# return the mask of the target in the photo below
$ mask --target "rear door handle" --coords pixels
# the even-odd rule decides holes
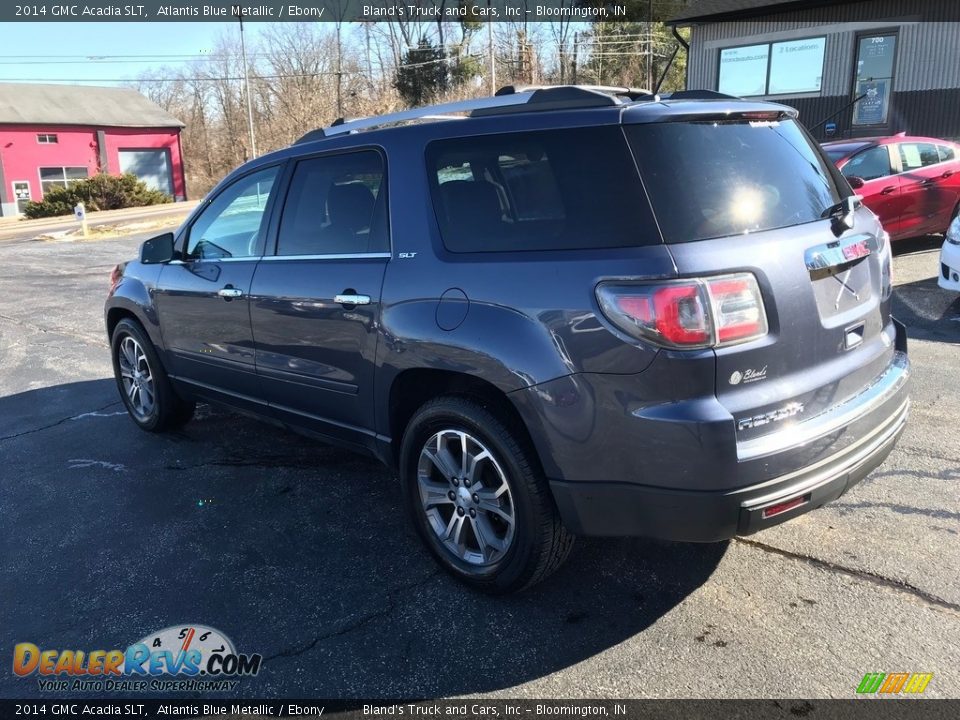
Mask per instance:
[[[949,170],[944,172],[941,176],[942,178],[946,179],[951,177],[954,173],[954,171],[949,171]]]
[[[371,300],[370,296],[361,294],[339,294],[334,297],[334,302],[344,305],[366,305],[370,304]]]
[[[243,295],[243,291],[241,289],[230,286],[227,286],[217,291],[217,295],[227,300],[240,297]]]

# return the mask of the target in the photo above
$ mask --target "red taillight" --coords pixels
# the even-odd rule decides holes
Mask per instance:
[[[668,347],[683,348],[710,347],[741,342],[763,336],[767,331],[766,316],[759,288],[753,275],[748,272],[711,278],[696,279],[637,285],[600,284],[597,289],[597,296],[605,315],[618,327],[634,336]]]
[[[676,345],[701,345],[710,341],[710,330],[706,311],[702,299],[700,289],[697,285],[675,285],[655,289],[653,297],[657,331],[668,341]]]

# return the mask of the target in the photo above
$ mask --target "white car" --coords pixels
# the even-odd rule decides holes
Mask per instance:
[[[938,283],[941,288],[960,292],[960,214],[958,214],[951,223],[947,231],[945,241],[942,247],[940,259],[941,265],[938,277]]]

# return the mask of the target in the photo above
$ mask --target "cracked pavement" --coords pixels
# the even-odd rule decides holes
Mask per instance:
[[[579,540],[569,563],[546,583],[519,597],[492,599],[463,589],[436,568],[401,512],[396,481],[376,463],[245,418],[204,407],[182,432],[158,437],[139,432],[124,415],[112,379],[101,314],[110,268],[133,254],[143,237],[78,243],[0,242],[0,599],[0,697],[42,696],[33,680],[14,678],[9,665],[14,643],[28,641],[46,648],[106,649],[125,646],[154,630],[183,623],[202,623],[224,631],[241,651],[265,656],[262,672],[240,686],[247,697],[438,697],[488,694],[507,697],[850,697],[865,672],[933,671],[927,696],[960,698],[960,431],[960,299],[935,287],[939,239],[898,244],[896,314],[908,323],[915,373],[912,418],[898,447],[883,466],[845,496],[824,508],[757,535],[717,545],[666,544],[637,539]]]

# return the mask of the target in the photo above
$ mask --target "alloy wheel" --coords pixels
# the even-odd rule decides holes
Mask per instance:
[[[509,549],[514,538],[516,522],[515,507],[507,478],[496,458],[481,441],[463,430],[447,429],[433,434],[424,445],[418,461],[417,479],[420,500],[429,525],[444,548],[460,560],[474,566],[490,565],[500,560]]]
[[[153,411],[156,400],[154,384],[151,370],[146,356],[142,347],[134,337],[128,335],[122,339],[118,347],[118,358],[121,381],[128,400],[129,407],[138,420],[144,421],[148,419]]]

